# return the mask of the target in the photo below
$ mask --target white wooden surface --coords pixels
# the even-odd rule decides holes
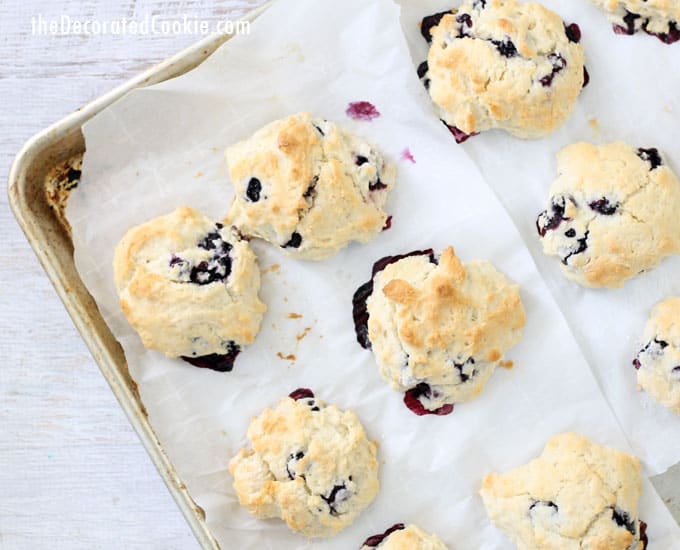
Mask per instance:
[[[0,475],[0,549],[49,549],[95,548],[197,549],[196,541],[63,308],[9,210],[5,191],[0,194]],[[31,18],[41,13],[45,19],[62,15],[102,20],[143,18],[147,13],[171,18],[186,15],[212,21],[237,18],[264,0],[129,0],[122,2],[63,0],[0,0],[0,173],[5,181],[12,159],[26,138],[134,75],[198,40],[200,36],[31,36]]]

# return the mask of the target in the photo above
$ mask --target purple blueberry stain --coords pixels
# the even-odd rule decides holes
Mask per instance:
[[[584,252],[588,249],[588,241],[589,231],[586,231],[584,236],[576,241],[578,245],[576,249],[568,254],[561,260],[564,265],[568,265],[569,259],[574,256],[580,254]]]
[[[387,188],[387,185],[382,182],[379,177],[373,182],[369,182],[369,191],[379,191],[383,190]]]
[[[629,532],[634,535],[636,531],[634,522],[626,511],[620,509],[616,507],[612,507],[612,519],[619,527],[623,527]]]
[[[625,25],[625,27],[620,25],[614,24],[613,27],[615,33],[618,34],[632,35],[636,32],[635,25],[636,20],[640,18],[640,15],[626,11],[626,15],[622,18]]]
[[[619,203],[612,203],[605,197],[596,200],[589,203],[590,209],[599,214],[607,216],[610,216],[616,213],[619,207]]]
[[[430,86],[430,79],[428,78],[429,66],[428,61],[424,61],[417,67],[417,73],[419,78],[422,82],[427,91]]]
[[[234,342],[229,342],[227,346],[227,354],[212,354],[196,357],[184,356],[180,357],[186,362],[196,367],[213,370],[219,372],[232,372],[234,363],[242,349]]]
[[[588,71],[586,67],[584,65],[583,72],[583,83],[582,88],[584,88],[589,85],[590,80],[590,76]]]
[[[362,547],[367,547],[374,548],[378,546],[395,531],[404,530],[406,526],[402,523],[397,523],[392,526],[385,531],[381,534],[374,535],[366,539],[362,545]]]
[[[353,317],[357,342],[365,349],[371,349],[371,344],[368,335],[368,320],[369,316],[367,308],[367,300],[373,292],[374,286],[373,280],[377,273],[383,270],[389,265],[397,262],[407,257],[424,255],[429,256],[431,263],[437,263],[432,249],[415,251],[402,255],[388,256],[384,257],[374,263],[370,280],[359,287],[355,292],[352,299],[353,311]],[[391,223],[391,216],[387,221]]]
[[[437,392],[430,387],[427,383],[422,382],[405,392],[403,401],[407,408],[412,412],[418,416],[431,415],[444,416],[452,413],[454,409],[454,404],[445,404],[438,408],[433,410],[427,409],[421,401],[422,398],[430,399],[438,396]]]
[[[667,33],[658,33],[648,30],[648,20],[642,25],[643,31],[648,34],[657,38],[664,43],[668,45],[672,44],[680,40],[680,28],[678,28],[677,23],[674,21],[669,22],[669,29]]]
[[[329,508],[330,515],[336,517],[340,515],[337,509],[337,505],[347,500],[351,495],[347,489],[345,483],[333,486],[328,496],[320,495],[321,499],[325,501]]]
[[[429,43],[432,41],[432,36],[431,31],[434,27],[438,26],[444,16],[452,13],[449,11],[444,11],[427,16],[422,19],[420,30],[421,30],[421,34],[425,40]]]
[[[405,148],[400,154],[400,158],[413,164],[416,164],[416,160],[409,148]]]
[[[290,455],[286,465],[286,471],[288,476],[290,480],[293,480],[298,476],[294,470],[296,464],[305,456],[304,452],[300,451]],[[304,479],[303,475],[299,476]]]
[[[567,62],[560,54],[552,53],[547,56],[547,58],[550,62],[552,66],[552,70],[550,74],[545,76],[540,79],[540,83],[541,83],[543,87],[550,87],[556,75],[562,71],[567,67]]]
[[[644,521],[640,520],[639,525],[639,539],[643,546],[642,550],[646,550],[648,546],[649,542],[647,531],[647,525]]]
[[[393,216],[391,215],[387,217],[384,225],[381,231],[386,231],[390,229],[392,225]]]
[[[556,196],[551,199],[550,211],[546,210],[539,214],[536,223],[537,230],[540,236],[543,237],[550,231],[557,229],[563,221],[568,221],[570,218],[565,217],[566,205],[566,200],[564,196]]]
[[[378,118],[381,114],[378,110],[375,105],[367,101],[350,102],[346,110],[346,114],[351,118],[355,120],[371,121],[376,118]]]
[[[442,121],[447,128],[454,137],[456,143],[460,144],[466,141],[470,138],[474,136],[478,135],[478,132],[474,132],[470,134],[467,134],[455,126],[447,124],[446,122]]]
[[[654,148],[638,148],[637,153],[638,157],[644,161],[649,162],[651,166],[650,171],[654,170],[663,164],[663,160],[660,155],[658,149]]]

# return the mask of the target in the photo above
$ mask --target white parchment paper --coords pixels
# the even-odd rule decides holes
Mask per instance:
[[[412,522],[438,534],[455,549],[501,549],[510,546],[506,538],[489,523],[477,492],[484,474],[514,467],[537,455],[551,434],[574,429],[605,444],[627,449],[626,441],[571,333],[514,225],[464,150],[455,144],[431,110],[430,103],[415,74],[400,26],[399,9],[391,0],[347,0],[333,3],[314,0],[280,0],[253,24],[251,36],[232,39],[200,67],[183,77],[130,94],[85,125],[86,148],[83,182],[69,200],[67,214],[72,225],[78,270],[124,350],[153,426],[196,502],[206,511],[208,525],[223,548],[358,548],[364,539],[399,521]],[[114,245],[129,227],[186,203],[218,219],[226,213],[232,194],[222,150],[272,120],[304,109],[333,120],[378,145],[398,166],[398,183],[387,207],[394,216],[392,228],[367,245],[351,246],[332,259],[317,263],[290,260],[266,243],[253,242],[264,272],[261,296],[269,307],[257,342],[240,355],[231,374],[205,371],[145,349],[122,315],[114,289],[111,264]],[[441,249],[452,243],[463,260],[488,259],[521,285],[528,318],[523,340],[508,354],[516,366],[511,370],[499,369],[481,396],[444,417],[417,417],[404,407],[401,395],[391,391],[379,376],[371,354],[356,344],[351,313],[351,297],[356,288],[368,279],[373,262],[383,256],[425,247]],[[356,410],[371,437],[380,442],[381,490],[374,504],[352,525],[332,540],[310,540],[290,532],[280,520],[257,521],[238,505],[227,468],[230,457],[244,444],[249,418],[299,386],[312,388],[320,399]],[[680,530],[647,480],[641,506],[655,549],[680,546]],[[382,114],[371,122],[352,121],[344,114],[349,101],[370,100]],[[416,164],[400,158],[406,147],[414,155]]]
[[[487,132],[468,141],[462,146],[479,168],[512,217],[584,353],[636,454],[643,459],[651,474],[661,473],[680,460],[680,418],[637,389],[636,374],[631,362],[639,348],[643,328],[652,306],[664,297],[680,294],[680,256],[668,259],[655,269],[627,283],[622,290],[588,290],[562,277],[557,260],[544,256],[535,228],[535,220],[547,203],[549,186],[557,176],[555,155],[562,147],[578,141],[601,143],[623,140],[637,147],[657,147],[679,175],[680,167],[680,50],[642,33],[633,37],[615,35],[603,13],[586,1],[540,0],[543,4],[558,12],[567,23],[577,22],[581,27],[591,81],[580,96],[575,113],[562,129],[546,139],[530,141],[517,139],[502,131]],[[402,21],[416,65],[427,57],[427,46],[419,31],[418,23],[422,16],[451,8],[451,1],[425,0],[418,3],[400,0],[404,6]],[[557,352],[552,360],[567,368],[563,359]]]

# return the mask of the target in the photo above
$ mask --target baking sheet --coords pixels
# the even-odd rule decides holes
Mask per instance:
[[[583,351],[636,454],[643,459],[651,475],[661,473],[680,460],[680,418],[637,389],[636,374],[631,362],[640,348],[643,328],[652,306],[665,297],[680,294],[680,257],[675,256],[666,260],[657,268],[628,282],[623,289],[586,289],[562,277],[557,259],[544,256],[534,222],[547,203],[549,187],[557,176],[555,155],[562,147],[578,141],[601,143],[623,140],[637,147],[658,147],[675,171],[680,174],[680,71],[680,48],[665,45],[655,38],[641,33],[633,37],[615,35],[602,12],[586,1],[542,0],[543,4],[559,13],[567,23],[577,22],[581,28],[591,82],[581,94],[574,114],[562,129],[546,139],[529,141],[515,138],[502,131],[486,132],[467,141],[462,147],[478,167],[513,219]],[[452,3],[440,0],[426,0],[417,3],[400,0],[404,6],[402,21],[416,64],[427,57],[427,46],[420,34],[418,24],[422,16],[451,8]]]
[[[332,5],[311,0],[280,0],[252,25],[252,35],[235,37],[196,70],[175,80],[133,92],[85,125],[87,147],[82,182],[69,201],[67,215],[72,226],[78,270],[125,353],[155,431],[194,499],[206,512],[206,522],[223,548],[351,548],[397,521],[414,522],[438,534],[454,549],[508,548],[508,541],[488,522],[477,492],[484,473],[508,469],[537,455],[548,437],[563,430],[577,430],[603,443],[626,449],[626,442],[564,320],[511,221],[464,150],[456,145],[431,111],[429,101],[415,75],[399,25],[399,9],[389,0],[350,0]],[[329,261],[314,263],[291,260],[261,241],[253,243],[263,269],[262,298],[269,306],[258,341],[240,355],[231,374],[200,370],[144,348],[118,308],[111,265],[114,245],[129,227],[186,203],[218,219],[226,213],[232,194],[222,153],[226,146],[245,137],[270,120],[303,110],[332,119],[379,146],[398,166],[398,184],[387,206],[394,216],[392,228],[366,246],[351,246]],[[516,364],[512,370],[499,369],[482,396],[445,417],[415,417],[380,378],[371,354],[356,344],[351,317],[351,296],[369,276],[372,263],[381,256],[431,246],[440,250],[451,243],[464,260],[489,259],[521,285],[528,321],[522,342],[507,355]],[[357,411],[371,437],[380,442],[381,491],[373,505],[351,526],[333,539],[312,542],[292,533],[278,520],[257,521],[238,505],[227,469],[229,459],[244,443],[249,418],[299,386],[312,387],[319,398]],[[680,530],[647,481],[641,509],[650,524],[650,539],[662,549],[680,543]],[[371,122],[351,121],[344,114],[349,101],[371,100],[383,115]],[[401,158],[405,148],[411,151],[416,164]],[[554,349],[561,349],[560,365],[555,362]]]

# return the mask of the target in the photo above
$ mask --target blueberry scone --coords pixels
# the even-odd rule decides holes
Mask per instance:
[[[379,490],[377,452],[377,445],[369,440],[355,412],[341,410],[332,405],[325,405],[308,389],[300,388],[281,400],[274,409],[266,409],[251,421],[248,433],[252,448],[240,450],[230,463],[229,469],[234,478],[234,486],[241,505],[258,518],[282,518],[292,530],[310,537],[326,537],[334,535],[352,523],[373,500]]]
[[[676,0],[590,0],[596,5],[602,9],[612,23],[615,33],[631,35],[641,30],[656,37],[668,45],[680,40],[680,2]]]
[[[418,72],[438,109],[439,115],[460,143],[475,133],[495,128],[503,129],[520,138],[538,138],[548,135],[562,125],[573,111],[577,97],[587,81],[584,48],[579,44],[581,33],[577,24],[566,26],[558,15],[537,3],[521,3],[514,0],[465,0],[460,8],[426,17],[421,24],[421,32],[430,45],[427,61],[420,66]]]
[[[576,433],[563,433],[550,439],[539,457],[504,474],[490,474],[484,479],[480,493],[490,519],[509,537],[519,550],[643,550],[647,545],[646,526],[638,517],[638,503],[642,490],[639,460],[635,457],[597,444]]]
[[[471,400],[480,393],[507,351],[520,340],[525,315],[518,288],[490,263],[479,261],[462,264],[450,246],[437,259],[431,249],[383,259],[375,264],[372,279],[357,290],[353,299],[355,323],[359,344],[373,351],[381,375],[393,389],[405,393],[404,402],[415,414],[450,414],[454,404]]]
[[[385,226],[388,217],[383,208],[395,181],[395,168],[381,153],[362,139],[343,130],[331,122],[302,113],[269,124],[255,133],[252,137],[229,148],[226,153],[231,179],[235,188],[235,195],[226,223],[235,225],[246,235],[258,237],[278,246],[292,257],[317,260],[329,257],[353,241],[365,243],[380,233]]]
[[[562,270],[566,277],[586,287],[621,287],[627,279],[653,267],[664,258],[680,251],[680,182],[664,161],[657,149],[638,149],[621,142],[602,145],[579,143],[568,146],[558,154],[558,177],[551,187],[548,206],[537,218],[536,226],[545,254],[560,258]]]
[[[447,546],[435,535],[427,533],[415,525],[411,524],[407,526],[403,524],[395,524],[383,533],[369,537],[362,545],[361,550],[367,550],[373,548],[377,548],[381,550],[447,550]]]
[[[680,297],[671,297],[655,305],[646,325],[643,338],[644,344],[633,361],[633,365],[637,370],[637,380],[640,387],[650,394],[657,401],[680,415]]]
[[[128,321],[140,336],[145,347],[163,352],[168,357],[180,357],[197,366],[223,371],[231,370],[235,359],[242,347],[253,342],[258,332],[266,306],[259,300],[260,275],[256,257],[246,241],[242,240],[237,231],[210,220],[199,212],[188,207],[181,207],[170,214],[158,217],[129,230],[116,247],[114,257],[114,277],[122,309]]]

